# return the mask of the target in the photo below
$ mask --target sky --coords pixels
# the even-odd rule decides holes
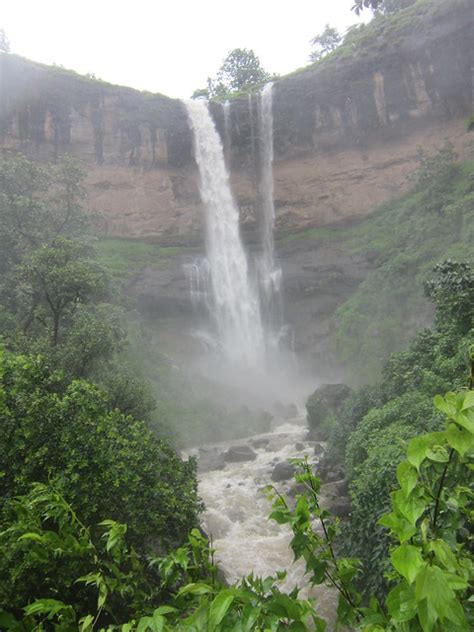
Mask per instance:
[[[350,25],[370,19],[371,15],[367,10],[359,19],[351,9],[353,0],[59,0],[0,0],[0,28],[4,29],[11,43],[11,52],[48,64],[55,63],[82,73],[93,73],[104,81],[187,99],[195,89],[205,87],[208,76],[213,77],[229,51],[235,48],[253,49],[267,72],[285,74],[307,64],[311,48],[310,39],[322,31],[327,23],[343,32]]]

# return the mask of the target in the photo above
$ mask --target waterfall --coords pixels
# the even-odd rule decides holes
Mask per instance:
[[[212,292],[212,307],[210,311],[215,323],[220,347],[229,360],[235,365],[264,368],[264,340],[258,295],[250,282],[247,258],[241,241],[239,229],[239,214],[231,192],[228,173],[226,169],[222,144],[206,104],[199,101],[186,102],[187,113],[194,136],[194,152],[200,175],[200,191],[206,214],[206,252]],[[193,269],[193,273],[198,271],[197,267]]]
[[[259,148],[259,165],[258,204],[260,215],[262,250],[258,263],[259,280],[266,313],[265,316],[276,335],[282,325],[281,312],[281,269],[276,265],[274,247],[274,229],[275,219],[274,196],[273,167],[273,83],[267,83],[259,95],[258,100]]]

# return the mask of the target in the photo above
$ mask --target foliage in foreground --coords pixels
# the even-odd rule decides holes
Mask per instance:
[[[439,430],[442,426],[443,418],[439,410],[433,410],[431,404],[434,395],[450,388],[462,388],[469,378],[472,361],[470,348],[474,343],[474,272],[467,263],[447,260],[437,266],[431,279],[426,284],[426,291],[436,308],[434,328],[423,331],[416,336],[407,350],[392,355],[385,366],[381,380],[374,385],[366,386],[350,395],[340,409],[330,442],[329,453],[334,461],[343,461],[350,487],[352,510],[349,529],[344,533],[344,548],[364,561],[364,586],[374,594],[383,595],[387,588],[384,572],[388,563],[388,540],[377,519],[389,508],[389,493],[396,480],[396,469],[404,454],[403,442],[421,433]]]
[[[181,460],[167,443],[154,437],[144,423],[109,408],[107,398],[98,388],[83,380],[68,381],[64,374],[50,369],[42,358],[32,358],[1,352],[0,357],[0,522],[0,528],[9,522],[12,498],[27,492],[32,482],[44,483],[55,481],[82,521],[88,525],[109,518],[127,523],[130,540],[139,550],[174,545],[182,542],[190,528],[196,524],[199,503],[197,498],[194,462]],[[41,566],[19,564],[5,553],[0,560],[0,581],[15,588],[10,597],[10,604],[16,603],[31,591],[42,575]]]
[[[127,544],[127,527],[110,519],[101,522],[101,537],[97,542],[56,488],[38,484],[25,496],[14,502],[15,519],[0,536],[2,548],[14,548],[21,564],[34,563],[47,567],[55,564],[80,560],[81,576],[69,575],[69,593],[51,590],[52,597],[44,597],[38,588],[29,601],[13,612],[3,598],[0,623],[7,631],[34,630],[89,631],[93,630],[154,631],[181,630],[211,632],[326,629],[326,624],[318,615],[314,600],[299,600],[297,588],[287,595],[277,586],[285,573],[262,580],[251,576],[232,586],[226,586],[219,582],[208,543],[197,531],[192,531],[187,544],[164,557],[146,560]],[[303,560],[310,585],[328,584],[339,593],[338,621],[366,632],[441,632],[448,629],[454,632],[467,632],[474,622],[469,586],[474,578],[474,567],[470,548],[474,493],[466,482],[472,479],[474,448],[474,391],[470,390],[435,397],[435,403],[446,419],[445,430],[416,437],[408,443],[407,457],[397,468],[399,488],[391,494],[391,511],[382,517],[379,524],[390,530],[394,543],[391,550],[390,591],[383,603],[359,593],[354,582],[361,570],[359,560],[339,557],[334,546],[340,526],[319,503],[320,481],[305,460],[298,460],[295,479],[299,489],[294,509],[273,487],[267,490],[273,500],[272,519],[290,526],[293,536],[290,545],[297,560]]]

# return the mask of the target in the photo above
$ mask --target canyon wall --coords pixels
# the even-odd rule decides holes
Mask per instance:
[[[433,150],[449,138],[462,156],[468,144],[464,121],[472,110],[473,5],[471,0],[436,0],[395,18],[372,24],[357,38],[321,63],[276,82],[274,92],[275,184],[277,231],[281,234],[361,216],[407,187],[407,175],[415,168],[417,147]],[[181,244],[201,241],[202,217],[195,165],[192,156],[192,139],[183,104],[178,100],[111,85],[54,67],[43,66],[12,55],[0,54],[0,150],[4,153],[20,151],[36,159],[48,160],[66,152],[79,156],[88,165],[88,207],[101,218],[100,229],[110,235]],[[233,184],[241,212],[242,226],[251,239],[256,223],[255,158],[252,148],[252,134],[255,130],[256,97],[249,101],[247,96],[233,100],[230,110]],[[213,103],[212,112],[221,133],[223,125],[222,106]]]
[[[409,188],[409,175],[416,168],[418,147],[432,153],[449,139],[461,158],[468,156],[472,140],[466,129],[466,119],[473,112],[474,6],[472,0],[427,0],[388,20],[378,20],[359,32],[327,59],[274,83],[274,163],[277,252],[283,271],[287,316],[296,333],[296,348],[308,355],[310,367],[328,361],[327,343],[332,329],[332,314],[369,273],[372,263],[363,257],[349,256],[335,240],[326,245],[306,239],[293,241],[280,238],[315,227],[347,224],[370,213],[376,206]],[[108,236],[134,238],[166,245],[202,246],[203,218],[190,129],[183,104],[178,100],[112,85],[55,67],[48,67],[15,56],[0,53],[0,151],[7,156],[19,151],[36,160],[54,160],[66,152],[82,158],[87,170],[87,206],[96,219],[97,231]],[[232,185],[239,207],[243,234],[251,248],[258,228],[257,195],[258,163],[255,153],[257,126],[257,96],[235,98],[230,106],[231,170]],[[153,268],[144,268],[132,281],[129,290],[145,313],[177,323],[177,339],[189,325],[191,308],[182,266],[194,258],[195,248]],[[224,132],[223,106],[211,102],[211,112],[223,138]]]

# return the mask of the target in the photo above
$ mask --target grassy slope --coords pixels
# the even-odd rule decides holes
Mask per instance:
[[[168,263],[171,258],[183,252],[192,252],[193,248],[159,246],[155,244],[146,243],[135,239],[117,238],[102,238],[97,241],[96,248],[99,260],[115,281],[124,286],[137,273],[145,267],[159,268]]]
[[[337,325],[334,343],[338,356],[350,372],[349,377],[359,383],[375,379],[389,354],[406,346],[416,331],[420,330],[431,318],[431,308],[423,294],[423,284],[436,263],[447,258],[474,262],[474,182],[474,161],[467,161],[461,165],[449,192],[450,203],[439,213],[428,210],[424,192],[414,190],[401,198],[385,204],[364,220],[350,227],[335,227],[310,229],[298,234],[287,236],[285,240],[303,239],[315,242],[333,240],[343,244],[347,253],[362,254],[371,258],[376,268],[345,303],[336,312]]]

